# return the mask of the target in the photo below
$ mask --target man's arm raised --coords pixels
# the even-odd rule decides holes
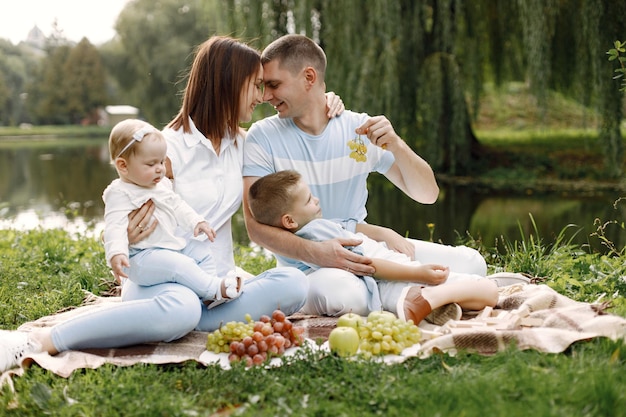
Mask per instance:
[[[350,271],[360,275],[371,275],[375,272],[371,264],[371,259],[357,254],[344,248],[343,246],[355,246],[361,243],[361,240],[345,239],[334,239],[321,242],[315,242],[301,238],[286,230],[256,222],[249,209],[248,200],[248,191],[251,186],[259,177],[244,177],[243,204],[244,219],[250,240],[275,253],[291,258],[318,265],[321,267],[338,268]]]

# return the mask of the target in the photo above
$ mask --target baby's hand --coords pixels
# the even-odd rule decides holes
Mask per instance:
[[[208,222],[204,221],[199,223],[198,223],[194,229],[194,236],[198,236],[200,233],[204,233],[208,238],[211,242],[213,242],[216,236],[214,229],[209,226]]]
[[[431,284],[436,285],[444,283],[447,279],[449,275],[449,267],[444,266],[440,265],[430,264],[422,265],[424,273],[424,282]]]
[[[124,271],[124,267],[130,267],[129,261],[126,255],[122,254],[117,254],[112,257],[110,262],[113,273],[118,283],[121,283],[121,278],[128,278]]]

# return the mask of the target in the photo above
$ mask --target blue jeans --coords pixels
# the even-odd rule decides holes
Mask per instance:
[[[294,268],[275,268],[247,280],[242,295],[230,302],[225,303],[210,310],[206,309],[196,294],[191,290],[183,285],[175,283],[166,283],[149,286],[141,286],[129,280],[125,281],[122,291],[122,302],[104,307],[98,310],[92,310],[53,327],[52,338],[55,348],[59,351],[93,348],[110,348],[127,346],[150,342],[168,342],[181,338],[192,330],[211,331],[230,321],[243,321],[247,312],[254,320],[265,314],[269,315],[278,307],[288,315],[298,312],[305,303],[308,287],[307,278],[302,272]]]

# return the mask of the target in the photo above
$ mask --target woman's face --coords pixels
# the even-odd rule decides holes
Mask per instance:
[[[256,105],[262,103],[263,95],[263,68],[260,64],[256,74],[252,76],[245,82],[241,92],[239,111],[239,121],[244,123],[252,120],[252,115]]]

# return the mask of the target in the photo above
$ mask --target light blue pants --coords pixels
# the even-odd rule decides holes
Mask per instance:
[[[142,286],[148,286],[170,282],[179,283],[191,289],[203,300],[215,300],[218,291],[220,291],[221,279],[217,277],[216,266],[210,251],[210,247],[202,242],[190,240],[187,246],[179,251],[160,248],[152,248],[140,250],[136,249],[130,251],[130,267],[127,271],[130,281]]]
[[[53,327],[51,336],[55,347],[58,351],[92,348],[110,348],[127,346],[150,342],[168,342],[181,338],[192,330],[211,331],[230,321],[243,321],[247,312],[254,320],[265,314],[269,315],[278,307],[288,315],[298,312],[305,303],[308,287],[307,278],[302,272],[294,268],[274,268],[246,281],[245,290],[240,297],[209,310],[205,308],[195,293],[183,285],[175,283],[166,283],[150,286],[141,286],[129,280],[125,281],[122,291],[122,302],[96,310],[92,310]]]

